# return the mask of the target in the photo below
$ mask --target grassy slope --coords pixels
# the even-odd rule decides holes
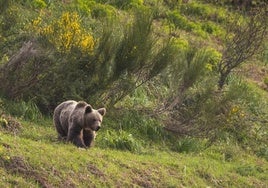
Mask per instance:
[[[0,187],[33,187],[37,186],[50,187],[133,187],[137,186],[144,187],[204,187],[208,186],[215,187],[265,187],[268,183],[268,162],[252,155],[247,154],[235,146],[219,145],[208,149],[200,153],[184,154],[162,151],[151,150],[142,154],[135,154],[122,151],[106,149],[101,149],[96,146],[88,150],[79,149],[71,144],[59,143],[56,139],[56,133],[50,120],[38,124],[23,122],[23,129],[17,134],[0,132]],[[99,136],[101,139],[101,131]]]
[[[15,135],[9,132],[0,131],[0,187],[208,187],[267,187],[268,183],[268,162],[261,158],[249,154],[245,151],[234,145],[219,144],[211,147],[199,153],[182,154],[168,151],[161,151],[154,149],[146,150],[141,154],[135,154],[122,151],[107,149],[100,149],[97,144],[94,148],[87,150],[82,150],[77,148],[71,144],[61,143],[56,140],[56,132],[52,125],[52,120],[47,120],[39,123],[22,122],[23,127],[21,131]],[[101,140],[103,132],[101,130],[97,138]]]

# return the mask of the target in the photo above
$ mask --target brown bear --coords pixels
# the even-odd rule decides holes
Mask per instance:
[[[62,140],[66,140],[71,142],[78,147],[87,148],[92,146],[94,140],[96,135],[96,131],[100,129],[103,117],[106,112],[106,108],[101,108],[97,110],[93,109],[90,105],[83,101],[77,102],[72,100],[68,100],[60,104],[55,108],[53,118],[54,124],[58,133],[58,138]]]

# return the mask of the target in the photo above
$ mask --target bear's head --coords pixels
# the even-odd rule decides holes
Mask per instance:
[[[105,115],[106,111],[106,109],[105,108],[101,108],[97,110],[93,109],[90,105],[87,105],[85,109],[85,118],[84,129],[88,130],[97,131],[100,129],[103,117]]]

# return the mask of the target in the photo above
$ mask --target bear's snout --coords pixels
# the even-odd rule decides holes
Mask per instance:
[[[96,131],[98,131],[100,128],[100,126],[97,126],[95,130]]]

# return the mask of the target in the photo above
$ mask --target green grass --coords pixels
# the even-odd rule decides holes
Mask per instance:
[[[47,119],[38,124],[22,121],[22,129],[16,135],[4,131],[0,132],[0,167],[1,187],[43,187],[47,186],[56,187],[208,187],[265,187],[268,183],[268,162],[264,159],[248,154],[237,146],[223,144],[215,145],[205,150],[193,153],[177,153],[169,150],[163,151],[151,148],[150,152],[140,154],[106,148],[100,148],[97,144],[93,148],[86,150],[76,148],[73,144],[58,142],[56,138],[56,133],[50,119]],[[97,139],[103,139],[104,134],[100,132]]]
[[[141,113],[137,109],[152,109],[161,103],[164,95],[157,85],[159,97],[154,94],[148,94],[149,89],[141,87],[118,104],[117,108],[125,109],[124,110],[108,113],[104,120],[102,129],[98,133],[97,139],[94,147],[87,150],[79,149],[72,144],[58,141],[56,132],[53,126],[51,118],[44,117],[34,102],[35,98],[27,102],[0,100],[0,115],[6,113],[19,118],[21,126],[7,116],[0,117],[0,187],[115,187],[264,187],[268,186],[268,171],[267,122],[264,123],[260,120],[267,120],[267,92],[259,88],[253,83],[246,83],[246,88],[238,79],[239,84],[228,85],[231,89],[225,95],[234,105],[239,104],[242,109],[250,114],[243,119],[234,115],[229,134],[217,135],[217,139],[209,148],[207,140],[194,137],[175,138],[163,129],[164,123]],[[215,66],[221,55],[216,49],[221,49],[221,40],[226,32],[224,28],[228,20],[236,13],[228,11],[226,7],[218,7],[198,1],[180,4],[177,8],[170,9],[160,1],[151,0],[144,3],[144,7],[155,9],[155,18],[153,26],[156,30],[155,34],[164,38],[171,34],[179,41],[181,48],[186,49],[193,40],[195,45],[201,42],[208,46],[213,48],[216,54],[211,55],[215,60]],[[55,15],[60,15],[62,11],[78,11],[87,26],[98,32],[94,27],[105,18],[110,19],[117,14],[123,21],[134,14],[130,11],[130,6],[142,8],[140,1],[128,1],[121,7],[120,1],[102,4],[107,1],[88,1],[82,0],[77,3],[64,3],[58,0],[49,5],[44,11],[46,17],[53,19]],[[43,1],[35,0],[36,1],[20,4],[14,3],[17,7],[9,17],[8,14],[2,15],[2,19],[6,19],[8,24],[12,23],[11,28],[0,34],[0,39],[3,39],[3,51],[0,58],[0,64],[6,62],[19,48],[26,38],[28,31],[21,36],[16,31],[24,31],[26,25],[36,19],[39,9],[44,6]],[[199,125],[205,126],[206,121],[211,121],[212,118],[219,118],[212,113],[204,117]],[[252,125],[256,127],[247,133],[239,130]],[[213,99],[212,103],[208,102],[206,110],[214,109]],[[267,86],[268,80],[265,76],[262,80]],[[238,135],[243,141],[238,142]],[[18,13],[24,17],[14,16]],[[8,119],[12,122],[7,126]],[[231,76],[229,82],[233,82]],[[189,108],[187,112],[191,112],[191,108]],[[219,129],[223,128],[218,125]]]

